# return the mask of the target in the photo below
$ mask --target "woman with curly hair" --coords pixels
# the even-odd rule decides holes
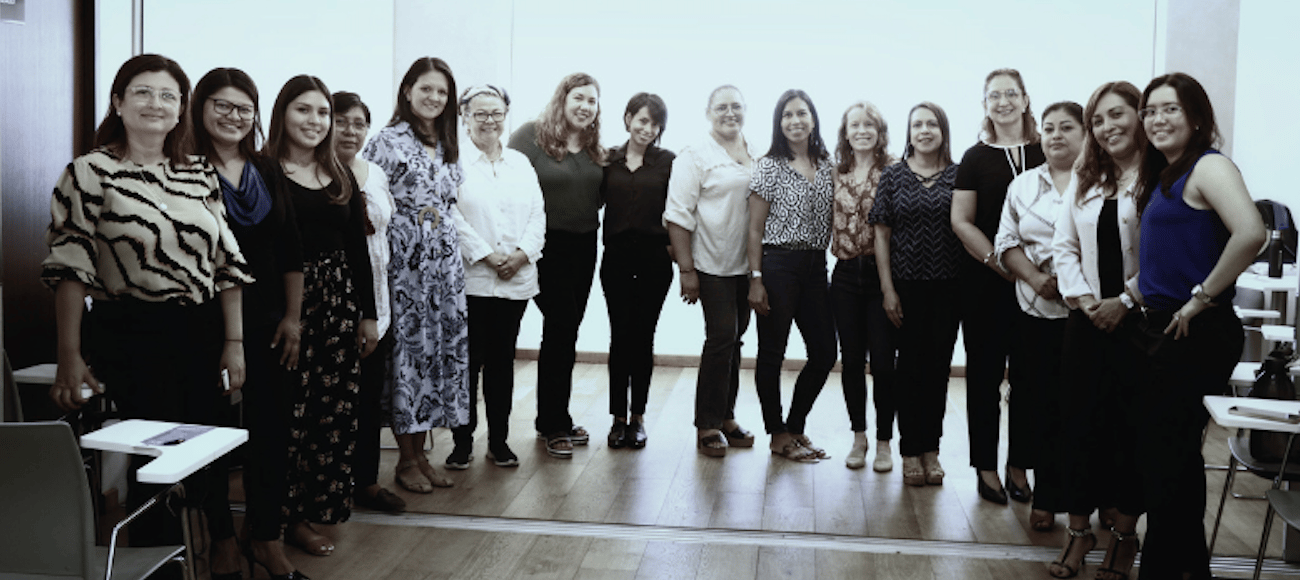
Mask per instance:
[[[604,175],[605,149],[600,145],[599,86],[595,79],[584,73],[573,73],[563,78],[539,118],[518,128],[507,145],[528,157],[537,174],[544,199],[547,222],[544,255],[537,263],[540,292],[534,299],[544,318],[538,370],[536,431],[546,440],[546,452],[554,458],[571,459],[574,445],[586,445],[590,436],[583,427],[574,425],[569,409],[577,338],[594,277],[596,260],[596,233],[599,226],[600,188]]]

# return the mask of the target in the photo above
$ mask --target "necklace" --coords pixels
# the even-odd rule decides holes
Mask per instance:
[[[920,182],[923,187],[929,187],[935,183],[943,173],[944,171],[941,169],[930,175],[926,176],[919,173],[913,169],[910,164],[906,164],[910,173]]]

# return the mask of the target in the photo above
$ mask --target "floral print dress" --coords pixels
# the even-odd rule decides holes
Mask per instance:
[[[452,212],[456,211],[458,188],[465,179],[460,162],[446,163],[441,142],[431,156],[407,122],[400,122],[381,130],[366,146],[361,156],[379,166],[386,173],[396,205],[388,228],[391,256],[388,270],[394,347],[391,356],[391,371],[385,382],[383,406],[395,434],[421,433],[435,427],[455,427],[469,422],[467,305],[464,268]]]

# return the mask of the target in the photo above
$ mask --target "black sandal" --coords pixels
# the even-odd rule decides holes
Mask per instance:
[[[1136,532],[1125,534],[1112,529],[1113,540],[1103,562],[1103,567],[1098,569],[1095,576],[1096,580],[1128,580],[1135,560],[1140,547],[1140,541],[1137,536]],[[1120,545],[1131,539],[1134,543],[1133,551],[1126,570],[1120,570],[1115,567],[1117,553],[1120,549]]]
[[[1089,551],[1095,548],[1097,540],[1091,528],[1087,528],[1079,530],[1067,527],[1067,535],[1069,539],[1060,556],[1057,560],[1055,560],[1050,564],[1058,566],[1065,571],[1065,574],[1060,574],[1053,572],[1049,565],[1049,574],[1056,578],[1066,579],[1076,577],[1082,567],[1084,559]],[[1066,562],[1076,540],[1082,541],[1082,538],[1091,538],[1092,543],[1080,558],[1077,566],[1072,566]]]

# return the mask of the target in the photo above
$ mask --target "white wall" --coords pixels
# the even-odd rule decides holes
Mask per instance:
[[[1300,78],[1296,73],[1300,52],[1297,48],[1293,24],[1300,20],[1300,3],[1263,0],[1241,0],[1236,88],[1234,147],[1233,159],[1241,170],[1252,196],[1257,199],[1272,199],[1288,205],[1295,216],[1300,217],[1300,191],[1295,180],[1296,139],[1300,134],[1300,120],[1291,109],[1300,93]]]

